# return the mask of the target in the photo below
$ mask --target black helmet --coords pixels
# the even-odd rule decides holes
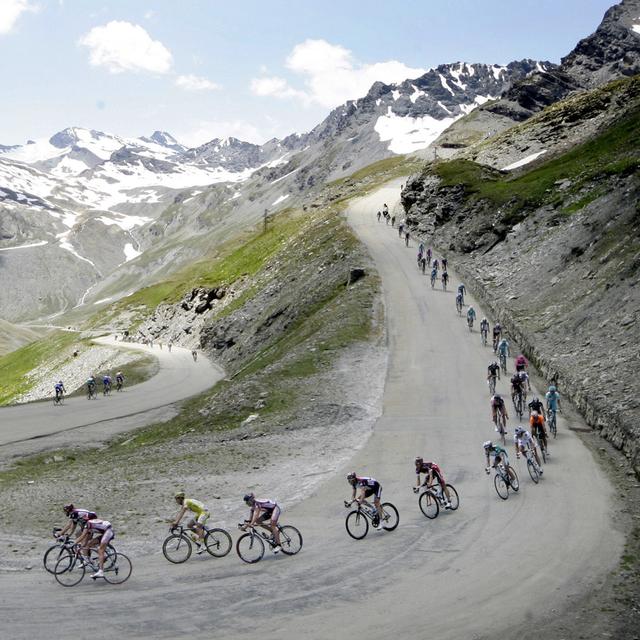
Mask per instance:
[[[424,463],[423,462],[423,458],[419,456],[415,458],[415,463],[416,465]]]
[[[244,496],[243,499],[244,502],[249,505],[252,504],[255,498],[254,494],[253,493],[249,493]]]
[[[349,482],[351,482],[355,480],[356,478],[356,473],[354,472],[350,472],[347,476],[348,483]]]
[[[493,444],[492,441],[487,441],[485,442],[484,442],[483,446],[485,450],[493,448]]]
[[[66,504],[68,505],[64,505],[63,509],[66,514],[68,514],[72,512],[74,508],[74,505],[72,504]]]

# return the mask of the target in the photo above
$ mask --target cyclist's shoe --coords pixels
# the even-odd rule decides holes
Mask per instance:
[[[489,475],[490,473],[490,467],[486,467],[485,470],[486,474]]]
[[[204,544],[200,543],[196,543],[196,552],[197,554],[201,554],[206,551],[206,547]]]
[[[543,475],[543,470],[540,466],[538,469],[539,474],[542,475]]]
[[[445,509],[448,510],[452,509],[452,506],[450,501],[446,501],[448,502],[445,502]]]
[[[274,554],[278,554],[282,549],[280,545],[276,545],[273,550]]]
[[[417,494],[419,492],[419,488],[417,487],[413,487],[413,492]]]
[[[104,578],[104,571],[100,569],[96,573],[91,575],[91,578],[95,579],[98,578]]]

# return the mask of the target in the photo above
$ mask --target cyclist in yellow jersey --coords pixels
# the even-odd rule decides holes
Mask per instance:
[[[196,544],[198,554],[202,553],[206,548],[204,542],[205,531],[204,526],[211,515],[202,502],[191,498],[186,498],[184,490],[175,494],[175,500],[182,507],[175,519],[171,521],[171,526],[173,527],[178,525],[184,516],[187,510],[192,512],[193,516],[187,523],[187,527],[197,534],[197,539],[194,540]]]

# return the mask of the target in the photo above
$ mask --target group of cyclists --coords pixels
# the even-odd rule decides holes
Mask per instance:
[[[105,396],[110,394],[112,389],[114,378],[117,391],[121,391],[124,386],[125,377],[122,371],[118,371],[113,378],[108,372],[101,377],[102,388],[102,392]],[[92,399],[97,397],[98,385],[98,380],[92,373],[85,383],[87,398]],[[67,392],[62,380],[54,384],[55,394],[55,403],[57,404],[62,401]]]

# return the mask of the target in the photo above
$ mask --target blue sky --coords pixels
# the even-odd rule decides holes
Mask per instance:
[[[526,57],[557,62],[582,38],[594,31],[612,0],[406,0],[384,1],[238,0],[234,2],[211,0],[124,1],[72,0],[0,0],[0,70],[2,77],[0,143],[13,144],[48,136],[67,126],[82,126],[127,136],[149,135],[155,129],[167,130],[184,143],[193,145],[230,134],[256,142],[310,129],[340,102],[362,96],[373,80],[400,81],[442,63],[459,61],[501,63]]]

